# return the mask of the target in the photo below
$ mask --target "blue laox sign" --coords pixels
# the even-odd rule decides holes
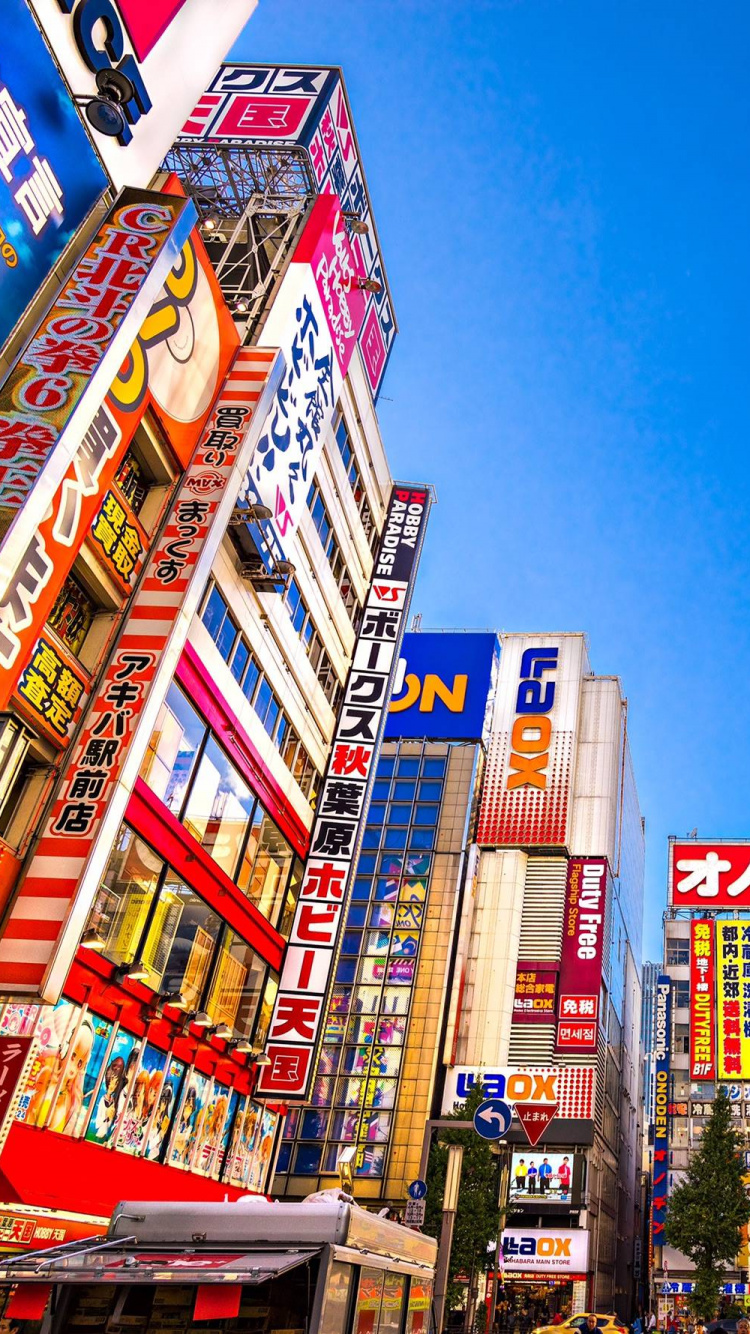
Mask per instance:
[[[563,1067],[539,1067],[530,1069],[500,1068],[454,1067],[446,1071],[446,1080],[442,1108],[444,1114],[452,1111],[455,1104],[464,1101],[477,1083],[481,1083],[486,1098],[500,1098],[512,1105],[519,1103],[535,1103],[557,1106],[557,1117],[572,1119],[592,1119],[595,1072],[591,1067]]]

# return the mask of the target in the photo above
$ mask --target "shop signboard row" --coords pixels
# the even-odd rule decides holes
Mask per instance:
[[[671,1027],[671,982],[669,976],[661,975],[657,980],[654,1015],[654,1059],[655,1063],[654,1086],[654,1129],[652,1183],[652,1240],[654,1245],[664,1245],[667,1204],[669,1156],[669,1094]]]
[[[307,149],[316,189],[321,195],[337,195],[344,210],[355,215],[364,226],[351,236],[358,272],[380,287],[369,295],[356,337],[370,387],[375,399],[380,389],[397,328],[357,140],[340,68],[225,64],[221,67],[183,126],[182,139],[235,143],[299,144]]]
[[[92,700],[86,722],[67,763],[55,802],[10,915],[9,929],[0,943],[0,988],[54,1002],[60,994],[165,693],[185,643],[191,616],[196,608],[258,437],[257,420],[263,421],[284,369],[277,353],[252,347],[238,352],[174,498],[135,595],[131,601],[112,658]]]
[[[579,710],[584,648],[583,636],[571,635],[550,641],[546,636],[507,636],[503,642],[491,735],[476,838],[480,846],[566,846],[567,840],[570,793]]]
[[[430,491],[423,486],[395,482],[392,489],[361,624],[332,741],[330,756],[318,800],[310,840],[310,847],[269,1030],[266,1051],[270,1063],[262,1068],[257,1093],[277,1099],[306,1099],[310,1086],[339,944],[350,877],[361,846],[378,755],[431,503]]]
[[[453,1066],[446,1071],[445,1088],[442,1107],[443,1115],[451,1114],[457,1104],[463,1103],[478,1083],[487,1098],[501,1098],[512,1106],[519,1104],[537,1104],[541,1107],[557,1106],[557,1118],[592,1120],[594,1115],[595,1070],[591,1067],[579,1066],[539,1067],[481,1067]]]

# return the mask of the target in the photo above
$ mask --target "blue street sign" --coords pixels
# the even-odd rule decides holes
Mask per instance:
[[[512,1117],[511,1110],[507,1103],[500,1099],[494,1098],[485,1101],[475,1110],[473,1121],[475,1130],[483,1138],[489,1140],[499,1140],[506,1134],[510,1126]]]
[[[426,1196],[427,1190],[427,1185],[425,1181],[418,1179],[408,1185],[407,1192],[411,1199],[416,1200],[421,1200]]]

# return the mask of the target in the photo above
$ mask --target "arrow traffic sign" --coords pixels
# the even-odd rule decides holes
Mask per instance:
[[[424,1199],[427,1192],[427,1185],[425,1181],[418,1179],[411,1182],[407,1189],[407,1192],[410,1198],[417,1201]]]
[[[511,1110],[507,1103],[498,1098],[484,1100],[476,1109],[473,1119],[474,1128],[481,1137],[488,1140],[499,1140],[506,1134],[510,1126],[512,1117]]]

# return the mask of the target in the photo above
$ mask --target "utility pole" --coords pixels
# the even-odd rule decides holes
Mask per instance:
[[[442,1334],[453,1234],[458,1201],[463,1153],[463,1145],[449,1145],[448,1150],[448,1157],[443,1201],[442,1222],[436,1268],[434,1301],[436,1328],[437,1334]]]
[[[510,1164],[508,1151],[503,1147],[498,1154],[499,1175],[498,1196],[499,1217],[493,1282],[488,1323],[487,1334],[492,1334],[497,1305],[497,1295],[502,1254],[502,1238],[506,1223],[509,1193],[510,1171]]]

